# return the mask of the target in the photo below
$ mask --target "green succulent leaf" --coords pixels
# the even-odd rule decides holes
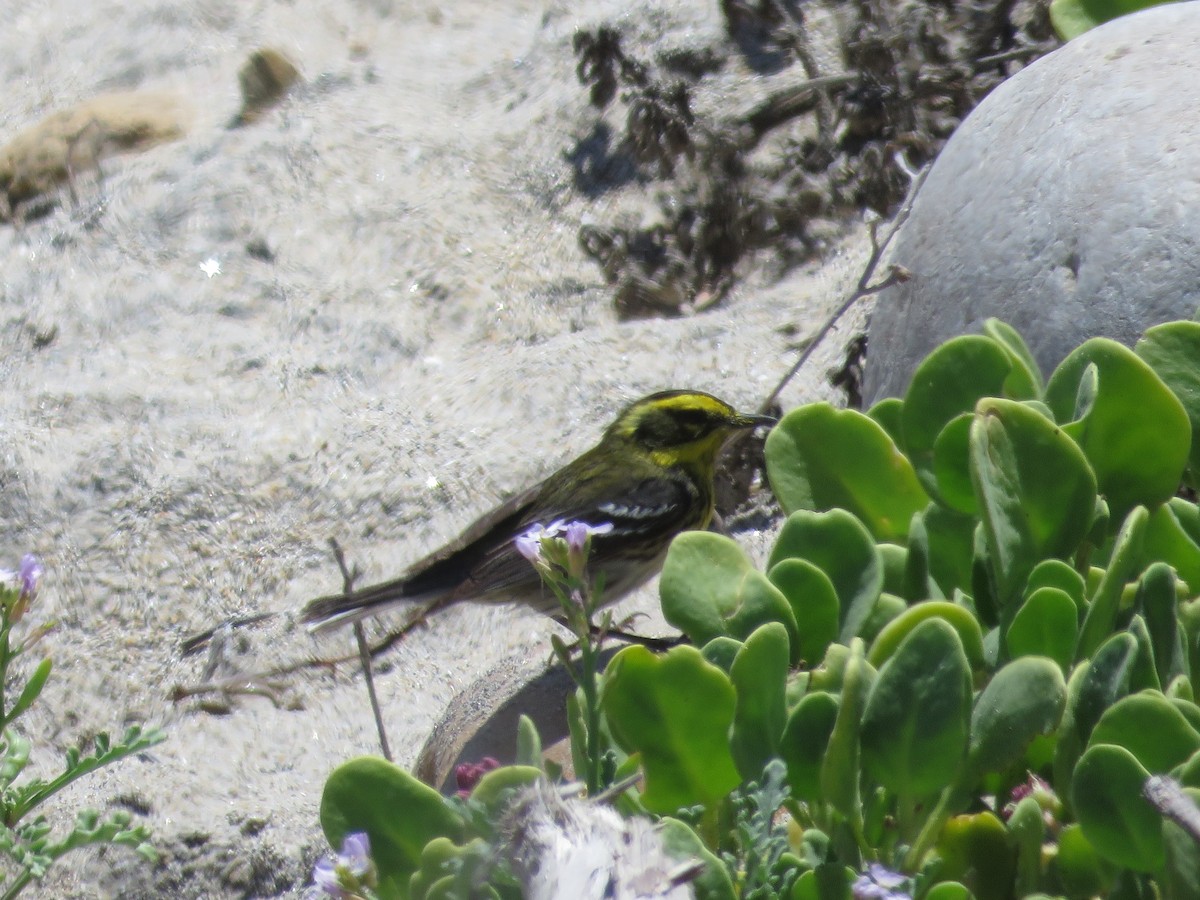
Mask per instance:
[[[1073,659],[1078,630],[1078,606],[1065,591],[1054,587],[1042,587],[1033,591],[1015,614],[1006,634],[1007,647],[1010,657],[1041,656],[1054,660],[1064,671],[1068,669]]]
[[[950,783],[957,771],[966,747],[971,695],[970,666],[957,631],[941,618],[931,618],[914,627],[880,670],[865,706],[860,734],[864,768],[887,789],[909,798],[929,797]]]
[[[1189,463],[1193,476],[1200,474],[1200,370],[1196,367],[1200,356],[1200,321],[1177,321],[1150,327],[1135,347],[1135,353],[1147,363],[1180,401],[1189,419],[1192,434]],[[1133,4],[1139,0],[1125,0]]]
[[[850,644],[842,675],[842,687],[835,722],[821,770],[821,793],[824,800],[828,803],[851,824],[852,829],[861,830],[862,810],[859,798],[860,766],[860,729],[867,698],[878,675],[865,659],[863,642],[856,638]]]
[[[1026,898],[1036,893],[1035,889],[1041,881],[1041,866],[1043,846],[1046,838],[1046,823],[1041,805],[1034,796],[1026,796],[1017,803],[1008,819],[1007,826],[1012,843],[1017,847],[1017,875],[1016,896]]]
[[[1025,591],[1025,597],[1031,596],[1037,589],[1045,587],[1056,588],[1066,593],[1078,608],[1083,608],[1085,597],[1085,582],[1083,576],[1070,565],[1059,559],[1046,559],[1038,563],[1030,574]]]
[[[1005,396],[1017,399],[1032,399],[1041,397],[1044,391],[1044,385],[1040,370],[1029,348],[1018,332],[1010,325],[996,318],[990,318],[985,321],[983,330],[985,334],[999,343],[1008,355],[1013,365],[1013,369],[1005,383]]]
[[[677,536],[670,545],[660,581],[661,607],[666,620],[689,636],[693,643],[702,645],[722,635],[742,640],[760,625],[769,622],[779,622],[787,629],[798,659],[799,638],[793,613],[787,599],[753,563],[733,539],[709,532],[690,531]]]
[[[992,570],[992,579],[1003,609],[1022,591],[1035,565],[1047,557],[1064,558],[1072,554],[1086,535],[1095,508],[1096,481],[1080,449],[1064,432],[1035,411],[1017,402],[987,399],[979,403],[971,431],[972,468]]]
[[[730,750],[728,736],[734,720],[737,693],[726,673],[705,661],[700,651],[688,646],[677,647],[658,657],[642,646],[630,646],[617,653],[606,668],[601,703],[616,742],[628,753],[640,752],[647,782],[641,801],[652,812],[667,813],[698,804],[711,805],[729,793],[741,781]]]
[[[877,669],[893,656],[904,639],[924,622],[935,618],[943,620],[956,630],[971,669],[982,669],[984,665],[983,636],[977,619],[965,608],[948,601],[927,601],[910,606],[882,629],[871,645],[867,659]]]
[[[839,704],[838,697],[827,692],[818,691],[807,694],[790,713],[782,738],[780,754],[788,769],[788,782],[793,798],[813,804],[821,801],[821,771],[835,723]]]
[[[1113,866],[1100,856],[1085,836],[1082,829],[1076,822],[1063,828],[1059,836],[1057,856],[1054,861],[1054,870],[1065,891],[1072,897],[1090,897],[1107,894],[1113,878]]]
[[[853,513],[869,529],[877,541],[903,541],[912,516],[929,502],[910,463],[898,449],[890,436],[876,421],[854,410],[839,410],[826,403],[811,403],[789,412],[769,434],[765,448],[766,467],[771,486],[786,513],[802,510],[824,511],[837,507]]]
[[[865,414],[880,425],[898,447],[903,451],[904,447],[902,424],[903,402],[899,397],[889,397],[876,402]]]
[[[978,775],[990,772],[1001,772],[1018,761],[1035,738],[1053,733],[1059,726],[1066,703],[1066,686],[1061,669],[1054,661],[1043,657],[1027,656],[1011,661],[998,671],[976,700],[972,714],[968,755],[972,769]]]
[[[819,568],[806,559],[784,559],[768,571],[768,579],[783,593],[791,608],[797,625],[799,650],[797,659],[814,663],[824,658],[827,648],[838,637],[840,608],[838,595],[829,577]]]
[[[1108,744],[1095,744],[1085,752],[1076,766],[1071,787],[1073,806],[1084,834],[1100,854],[1116,864],[1141,872],[1155,872],[1165,863],[1165,851],[1162,836],[1162,817],[1141,794],[1149,773],[1128,749]]]
[[[320,822],[331,847],[340,847],[346,836],[353,832],[367,832],[379,877],[380,897],[399,897],[406,895],[409,878],[420,867],[423,848],[435,838],[444,837],[456,842],[463,840],[464,822],[437,792],[402,769],[379,757],[363,756],[346,762],[331,773],[325,785],[320,805]]]
[[[1090,741],[1091,732],[1106,710],[1129,693],[1138,650],[1136,639],[1126,631],[1113,635],[1102,645],[1086,668],[1074,714],[1074,723],[1081,740]]]
[[[836,509],[823,513],[801,511],[793,513],[785,522],[768,561],[769,571],[784,560],[795,558],[807,560],[827,574],[836,591],[839,599],[839,640],[846,644],[859,633],[879,598],[883,582],[883,565],[875,541],[865,527],[853,515],[843,510]]]
[[[1178,581],[1174,569],[1165,563],[1155,562],[1146,569],[1139,582],[1135,604],[1144,617],[1153,648],[1153,655],[1160,683],[1168,684],[1177,679],[1188,675],[1188,652],[1177,611]]]
[[[974,900],[974,896],[962,883],[949,881],[951,882],[942,882],[933,886],[925,896],[925,900]]]
[[[1168,563],[1188,585],[1200,590],[1200,547],[1182,526],[1171,504],[1162,504],[1150,511],[1142,548],[1145,559]]]
[[[964,413],[971,413],[981,398],[1003,395],[1004,385],[1012,369],[1011,357],[997,341],[981,335],[968,335],[951,339],[934,350],[917,368],[904,399],[902,422],[905,449],[927,493],[938,495],[937,477],[934,468],[934,452],[938,437],[949,422]]]
[[[929,576],[938,584],[942,597],[951,597],[956,589],[969,594],[972,589],[972,572],[974,560],[974,538],[975,520],[937,504],[931,504],[921,515],[929,546],[928,555]]]
[[[1051,0],[1049,10],[1051,23],[1058,34],[1063,40],[1072,40],[1099,25],[1116,18],[1155,5],[1147,0]]]
[[[1157,691],[1145,691],[1121,699],[1105,711],[1093,730],[1089,741],[1090,745],[1110,744],[1122,747],[1130,752],[1147,771],[1154,774],[1165,773],[1184,763],[1200,749],[1200,733],[1173,702]]]
[[[1108,567],[1104,570],[1085,615],[1076,652],[1076,659],[1089,658],[1113,631],[1125,585],[1135,577],[1142,557],[1142,548],[1150,514],[1145,507],[1136,507],[1128,514],[1115,539]]]
[[[730,678],[736,691],[737,701],[730,743],[734,758],[743,780],[750,781],[760,776],[768,761],[780,755],[780,743],[786,721],[785,688],[789,664],[789,639],[786,629],[778,623],[769,623],[760,627],[748,637],[732,664]]]
[[[1121,520],[1136,505],[1154,506],[1167,500],[1177,491],[1189,456],[1192,429],[1183,405],[1148,364],[1119,342],[1095,337],[1077,348],[1061,364],[1049,380],[1045,397],[1059,422],[1069,422],[1063,429],[1077,442],[1094,471],[1099,491],[1106,499],[1114,519]],[[1077,416],[1076,403],[1081,378],[1091,366],[1097,374],[1096,397],[1082,414]]]
[[[973,412],[964,412],[947,423],[936,439],[933,451],[933,472],[938,488],[938,497],[945,506],[967,516],[978,516],[979,508],[972,484],[969,449],[971,424],[974,418]]]
[[[972,881],[980,892],[980,900],[997,900],[1012,896],[1011,890],[1016,870],[1016,860],[1011,850],[1009,834],[1000,820],[990,812],[955,816],[947,822],[939,838],[938,849],[944,863],[938,874],[942,878],[964,878],[970,873]]]

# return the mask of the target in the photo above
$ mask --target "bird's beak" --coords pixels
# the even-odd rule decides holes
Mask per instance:
[[[772,426],[777,423],[777,419],[771,416],[759,415],[739,415],[734,416],[731,420],[731,426],[737,429],[752,428],[760,426]]]

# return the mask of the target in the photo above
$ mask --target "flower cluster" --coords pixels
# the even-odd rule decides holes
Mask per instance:
[[[500,767],[501,763],[493,757],[485,756],[479,763],[464,763],[456,766],[454,771],[457,787],[456,795],[461,798],[467,798],[482,778],[487,773]]]
[[[613,529],[612,523],[593,525],[579,521],[556,520],[546,527],[537,522],[514,540],[517,550],[545,575],[563,573],[569,581],[582,582],[590,541],[593,536],[610,533]]]

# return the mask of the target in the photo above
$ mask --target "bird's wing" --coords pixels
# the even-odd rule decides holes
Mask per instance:
[[[707,524],[700,515],[689,517],[689,510],[697,509],[695,488],[687,478],[664,478],[657,473],[614,493],[611,484],[602,485],[609,490],[599,496],[587,479],[576,482],[571,493],[551,492],[551,496],[540,496],[536,505],[537,523],[547,526],[554,522],[580,521],[593,526],[612,525],[612,530],[592,538],[592,563],[602,569],[608,560],[630,555],[632,547],[640,547],[649,556],[658,556],[672,536],[682,530]],[[493,545],[492,551],[479,559],[471,580],[480,584],[509,584],[533,571],[529,562],[512,550],[511,541],[535,523],[529,516],[536,510],[527,509],[525,516],[508,531],[508,539]]]

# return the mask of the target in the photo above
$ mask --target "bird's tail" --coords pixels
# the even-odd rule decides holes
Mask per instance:
[[[308,626],[309,631],[315,634],[324,633],[366,617],[380,613],[395,605],[425,602],[436,604],[437,596],[428,594],[414,594],[409,591],[407,579],[402,578],[346,593],[321,597],[308,602],[301,611],[300,621]]]

